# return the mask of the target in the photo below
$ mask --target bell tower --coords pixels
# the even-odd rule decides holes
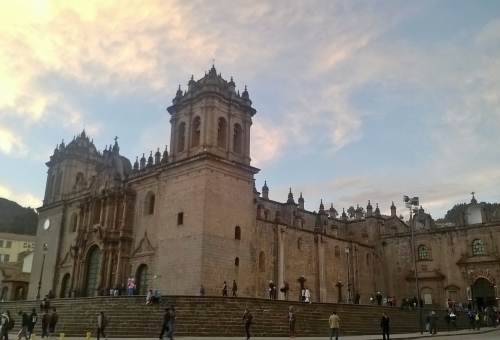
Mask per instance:
[[[173,105],[167,109],[171,116],[171,147],[170,160],[174,162],[188,158],[203,152],[207,152],[234,162],[250,165],[250,131],[253,116],[256,112],[249,97],[246,87],[242,94],[235,90],[236,86],[232,78],[229,82],[223,79],[213,66],[204,77],[196,82],[192,77],[188,84],[188,90],[183,93],[180,86],[173,101]]]

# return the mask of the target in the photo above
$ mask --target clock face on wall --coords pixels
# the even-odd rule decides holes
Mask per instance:
[[[47,230],[50,228],[51,223],[49,219],[46,219],[44,223],[44,229]]]

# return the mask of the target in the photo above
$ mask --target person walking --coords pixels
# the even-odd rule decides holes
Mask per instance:
[[[202,298],[205,294],[205,289],[203,285],[201,285],[200,288],[200,296],[202,296]]]
[[[444,315],[445,322],[447,326],[448,330],[449,333],[450,331],[451,322],[450,315],[450,310],[447,310],[445,316]]]
[[[237,289],[237,284],[235,280],[233,280],[232,287],[232,297],[237,297],[237,294],[236,294],[238,287]]]
[[[289,328],[291,333],[290,337],[293,338],[296,336],[295,326],[296,320],[296,314],[292,305],[289,308],[288,318],[289,322]]]
[[[475,313],[471,310],[469,310],[467,316],[467,317],[469,324],[469,330],[475,330],[475,317],[476,317]]]
[[[385,314],[387,313],[383,313],[380,325],[383,333],[383,339],[385,340],[385,339],[389,340],[389,332],[390,318]]]
[[[225,297],[223,296],[227,297],[227,285],[226,281],[224,281],[222,289],[222,296]]]
[[[450,321],[451,329],[455,328],[455,331],[458,331],[457,325],[456,323],[457,317],[453,311],[452,311],[449,316],[450,316]]]
[[[249,310],[245,308],[244,312],[243,317],[245,329],[247,336],[246,340],[247,339],[248,340],[251,338],[250,329],[252,323],[253,317]]]
[[[163,321],[162,328],[161,332],[159,336],[159,339],[163,339],[163,336],[166,332],[167,334],[169,329],[170,313],[170,308],[166,307],[164,312],[163,315]]]
[[[8,311],[7,311],[1,315],[1,324],[0,339],[3,339],[8,340],[8,334],[10,331],[14,326],[13,319],[11,320],[10,312]]]
[[[21,310],[20,310],[18,314],[19,315],[21,316],[22,320],[22,326],[20,331],[18,334],[18,340],[19,340],[24,337],[27,340],[28,340],[28,329],[30,322],[29,317],[26,313]]]
[[[50,316],[49,331],[51,337],[52,337],[54,332],[55,332],[55,328],[58,322],[58,315],[56,311],[56,308],[53,308],[52,311],[51,318]]]
[[[285,301],[288,300],[289,285],[287,281],[284,281],[284,285],[280,290],[284,295],[284,299]]]
[[[45,336],[49,337],[47,330],[49,326],[51,317],[48,311],[47,309],[42,317],[42,339]]]
[[[32,312],[29,317],[30,321],[30,325],[28,330],[30,335],[30,338],[35,326],[37,322],[38,317],[36,312],[36,308],[34,308],[33,307]]]
[[[170,314],[169,325],[168,324],[169,329],[166,335],[170,340],[173,340],[173,336],[175,331],[175,327],[176,323],[177,313],[174,306],[171,306],[169,313]],[[227,292],[226,295],[227,297]]]
[[[274,299],[274,296],[275,286],[272,280],[271,279],[268,286],[269,288],[269,299]]]
[[[340,319],[337,314],[334,310],[332,314],[329,318],[329,323],[331,331],[330,336],[330,340],[333,340],[333,336],[335,335],[335,340],[338,340],[339,325]]]
[[[105,334],[105,330],[107,326],[108,323],[108,319],[106,315],[105,315],[103,311],[100,311],[97,318],[97,340],[99,340],[101,335],[106,339],[107,339],[107,335]]]

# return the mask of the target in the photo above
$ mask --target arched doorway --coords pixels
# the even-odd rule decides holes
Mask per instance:
[[[137,284],[136,291],[138,295],[147,295],[148,291],[148,269],[147,265],[143,264],[138,268],[136,278],[137,276],[137,281],[136,279]]]
[[[494,285],[485,278],[477,278],[473,285],[473,294],[475,303],[475,307],[479,310],[487,306],[497,305],[496,304]]]
[[[85,296],[90,297],[94,296],[97,288],[99,276],[100,262],[101,255],[101,251],[98,246],[93,246],[89,251],[87,257],[86,275],[85,288]]]
[[[23,286],[18,286],[15,291],[15,296],[14,300],[16,301],[21,300],[25,300],[24,294],[25,296],[25,290]]]
[[[69,298],[70,280],[70,275],[69,273],[65,275],[64,276],[62,280],[61,285],[60,298]]]

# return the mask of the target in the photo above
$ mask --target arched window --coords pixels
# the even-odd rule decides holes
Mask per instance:
[[[300,236],[297,241],[297,246],[298,250],[302,250],[303,240]]]
[[[99,200],[94,203],[93,221],[93,225],[98,224],[100,223],[101,205],[101,201]]]
[[[425,245],[420,245],[418,248],[418,259],[421,260],[427,260],[428,258],[428,253],[427,249]]]
[[[76,212],[72,214],[70,220],[70,231],[72,232],[76,232],[77,228],[77,216],[78,216]]]
[[[239,257],[236,257],[235,260],[235,266],[239,266]]]
[[[243,138],[243,132],[241,127],[239,124],[235,124],[234,127],[234,139],[233,150],[235,153],[242,154]]]
[[[70,275],[69,273],[65,275],[64,276],[62,280],[61,285],[60,298],[69,298],[70,280]]]
[[[336,258],[340,258],[340,251],[338,246],[335,246],[334,249],[334,254]]]
[[[60,172],[57,177],[55,188],[54,195],[57,195],[61,193],[62,181],[63,176],[63,172]]]
[[[85,297],[91,297],[95,296],[97,288],[99,275],[101,254],[101,249],[97,246],[93,246],[89,251],[87,257],[86,275],[85,286]]]
[[[259,269],[261,272],[265,272],[265,266],[266,268],[265,259],[265,254],[262,250],[259,254]]]
[[[199,146],[200,142],[201,126],[201,120],[199,116],[198,116],[196,117],[195,117],[192,123],[191,145],[191,147],[195,147]]]
[[[137,273],[137,280],[136,278],[137,285],[136,290],[138,293],[138,295],[147,295],[148,291],[148,269],[147,265],[143,264],[138,268]]]
[[[477,239],[472,242],[472,252],[474,256],[479,255],[483,255],[484,253],[484,245],[482,241],[479,239]]]
[[[183,122],[179,124],[178,131],[177,150],[177,152],[181,152],[184,150],[185,144],[185,128],[186,124]]]
[[[235,229],[235,239],[237,240],[241,240],[241,228],[238,226],[236,226]]]
[[[80,185],[83,184],[84,177],[83,173],[79,172],[79,174],[78,172],[76,176],[75,183],[76,185]]]
[[[218,127],[217,144],[219,147],[226,148],[227,132],[227,124],[226,120],[222,117],[220,117],[218,121]]]
[[[14,300],[18,301],[20,300],[24,300],[26,299],[25,296],[26,295],[25,292],[26,291],[23,286],[18,286],[15,291],[15,295]]]
[[[155,194],[152,192],[148,192],[145,197],[144,204],[143,215],[145,216],[154,214],[155,206]]]

